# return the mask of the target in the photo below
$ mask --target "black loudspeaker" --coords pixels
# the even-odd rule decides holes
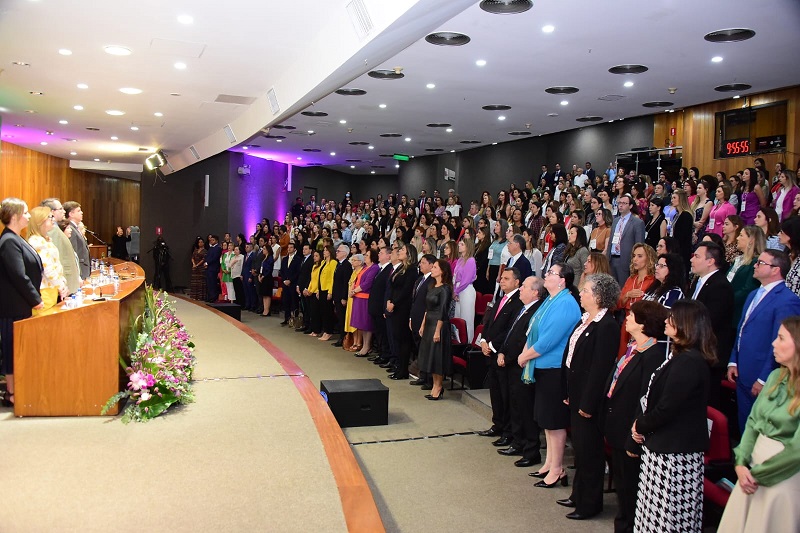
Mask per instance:
[[[320,390],[326,398],[329,406],[341,428],[351,427],[383,425],[388,425],[388,403],[389,389],[378,379],[355,379],[351,380],[321,380],[320,385]]]
[[[225,302],[221,302],[217,303],[208,303],[207,305],[241,322],[241,308],[238,304]]]

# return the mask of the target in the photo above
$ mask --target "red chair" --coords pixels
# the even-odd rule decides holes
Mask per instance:
[[[479,324],[479,325],[475,327],[474,336],[469,347],[480,350],[481,346],[477,343],[477,339],[481,336],[484,326],[483,324]]]
[[[464,384],[466,380],[466,376],[468,371],[468,357],[465,356],[465,351],[469,345],[469,341],[467,337],[467,332],[466,323],[463,319],[455,317],[450,320],[452,327],[453,325],[458,333],[458,339],[451,335],[451,353],[453,365],[453,372],[451,376],[451,385],[450,389],[453,390],[454,386],[454,380],[457,366],[464,370],[458,371],[462,376],[461,390],[465,388]]]
[[[476,293],[476,306],[475,315],[477,320],[479,316],[482,319],[486,312],[488,305],[492,300],[493,294],[488,294]]]
[[[732,457],[728,429],[728,421],[724,414],[717,410],[711,407],[707,407],[707,417],[711,422],[711,429],[709,447],[704,456],[704,463],[708,465],[712,462],[730,462]]]

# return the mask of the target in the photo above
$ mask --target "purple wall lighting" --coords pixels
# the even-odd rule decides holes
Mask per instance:
[[[265,216],[273,223],[276,219],[282,223],[285,213],[290,209],[291,185],[291,167],[285,163],[269,160],[260,156],[252,156],[248,154],[241,157],[242,165],[249,165],[249,175],[236,175],[231,177],[231,188],[229,218],[232,227],[243,227],[246,233],[252,234],[255,230],[255,226]]]

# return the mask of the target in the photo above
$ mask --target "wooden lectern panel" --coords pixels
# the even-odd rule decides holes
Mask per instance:
[[[136,277],[121,282],[119,293],[113,299],[102,302],[92,302],[75,309],[64,309],[63,303],[38,316],[14,323],[15,347],[15,416],[97,416],[108,399],[122,389],[124,376],[119,363],[120,355],[124,355],[131,319],[139,315],[143,310],[144,272],[137,264],[111,259],[118,272]],[[118,405],[107,414],[113,415],[118,413]]]
[[[90,254],[90,259],[105,259],[108,254],[108,246],[104,245],[92,244],[88,246]]]

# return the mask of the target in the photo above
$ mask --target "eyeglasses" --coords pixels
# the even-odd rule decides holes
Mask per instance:
[[[546,271],[545,276],[547,276],[554,275],[560,277],[564,277],[557,271],[552,270],[554,269],[548,269],[550,270]]]
[[[771,264],[766,262],[762,260],[755,261],[757,266],[764,265],[766,265],[772,267],[778,267],[778,265]]]
[[[665,264],[657,263],[654,265],[656,269],[665,268],[667,268],[667,265]]]

